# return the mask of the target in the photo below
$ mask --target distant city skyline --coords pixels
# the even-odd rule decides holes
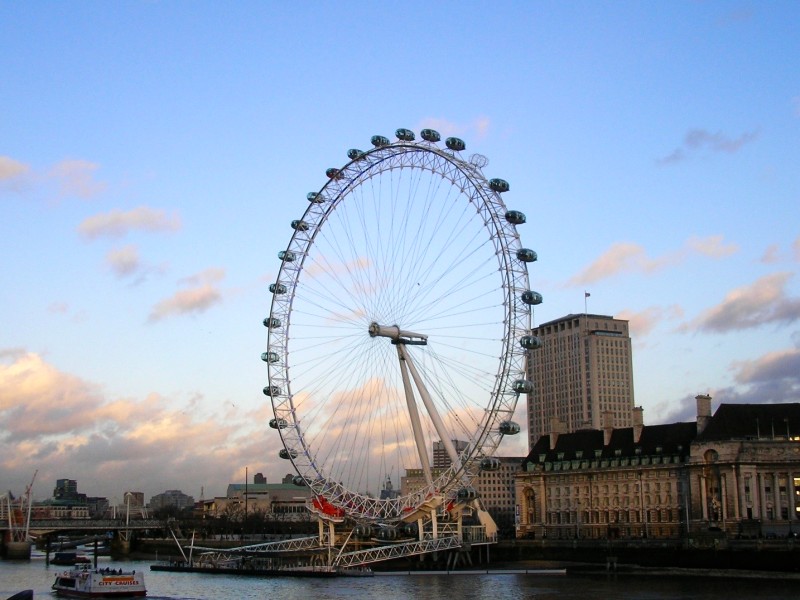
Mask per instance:
[[[264,326],[279,260],[310,191],[321,189],[327,168],[343,166],[348,148],[368,148],[371,136],[429,127],[466,141],[465,157],[478,152],[490,160],[483,172],[510,182],[503,201],[528,217],[519,228],[522,243],[539,254],[530,267],[531,287],[545,297],[534,313],[534,325],[586,310],[630,321],[636,403],[648,424],[693,420],[695,395],[709,393],[716,403],[798,402],[800,395],[800,70],[800,4],[784,0],[739,7],[728,2],[592,2],[367,4],[350,13],[337,5],[277,5],[247,0],[228,5],[157,2],[73,3],[1,3],[0,186],[0,489],[22,494],[37,469],[34,498],[46,498],[57,478],[75,479],[86,493],[117,501],[128,488],[152,495],[171,489],[213,496],[257,469],[276,482],[293,468],[277,456],[281,437],[267,425],[273,410],[261,391],[266,383]],[[528,454],[525,403],[520,401],[514,419],[524,430],[499,446],[503,457]]]

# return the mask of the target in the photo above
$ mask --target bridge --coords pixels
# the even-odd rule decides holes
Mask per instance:
[[[161,529],[164,527],[164,522],[156,519],[139,519],[126,521],[126,519],[102,519],[98,520],[90,519],[58,519],[48,520],[31,520],[29,528],[30,535],[34,537],[59,532],[100,532],[115,531]],[[0,522],[0,536],[5,537],[10,530],[7,523]]]

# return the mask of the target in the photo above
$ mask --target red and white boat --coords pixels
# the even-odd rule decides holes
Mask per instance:
[[[124,571],[120,569],[103,569],[93,570],[87,569],[74,569],[57,574],[52,589],[60,596],[83,598],[117,598],[140,597],[146,596],[146,590],[143,572],[129,571]]]

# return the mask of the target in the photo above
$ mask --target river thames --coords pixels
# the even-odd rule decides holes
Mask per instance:
[[[526,599],[549,600],[584,600],[598,598],[620,600],[678,600],[682,599],[723,600],[754,598],[773,600],[794,600],[800,596],[800,580],[775,577],[763,579],[733,579],[704,577],[616,576],[576,576],[565,574],[392,574],[379,574],[373,577],[305,578],[280,577],[262,578],[163,572],[150,572],[151,561],[101,561],[98,566],[141,570],[145,572],[149,598],[156,600],[234,600],[272,598],[294,600],[352,599],[360,597],[397,600],[428,598],[445,598],[452,600],[487,598],[494,600]],[[24,589],[34,589],[34,598],[54,597],[50,587],[57,573],[65,567],[45,566],[43,559],[28,561],[0,561],[0,600]]]

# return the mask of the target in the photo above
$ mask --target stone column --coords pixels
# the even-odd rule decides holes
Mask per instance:
[[[759,517],[762,521],[766,519],[766,499],[762,499],[763,489],[763,483],[764,475],[758,471],[756,474],[756,494],[758,501],[758,511]]]
[[[721,520],[724,526],[727,520],[728,513],[727,506],[727,500],[728,496],[727,487],[727,478],[724,473],[720,475],[720,489],[721,515]]]
[[[731,469],[732,479],[733,504],[734,510],[734,519],[739,521],[742,513],[740,505],[742,497],[739,478],[737,476],[737,466],[733,464]]]
[[[787,472],[787,491],[788,497],[789,517],[790,521],[795,520],[796,516],[795,490],[794,485],[794,476],[792,471]]]
[[[702,518],[704,521],[708,521],[707,491],[706,486],[707,481],[705,475],[700,475],[701,506],[702,512]]]

